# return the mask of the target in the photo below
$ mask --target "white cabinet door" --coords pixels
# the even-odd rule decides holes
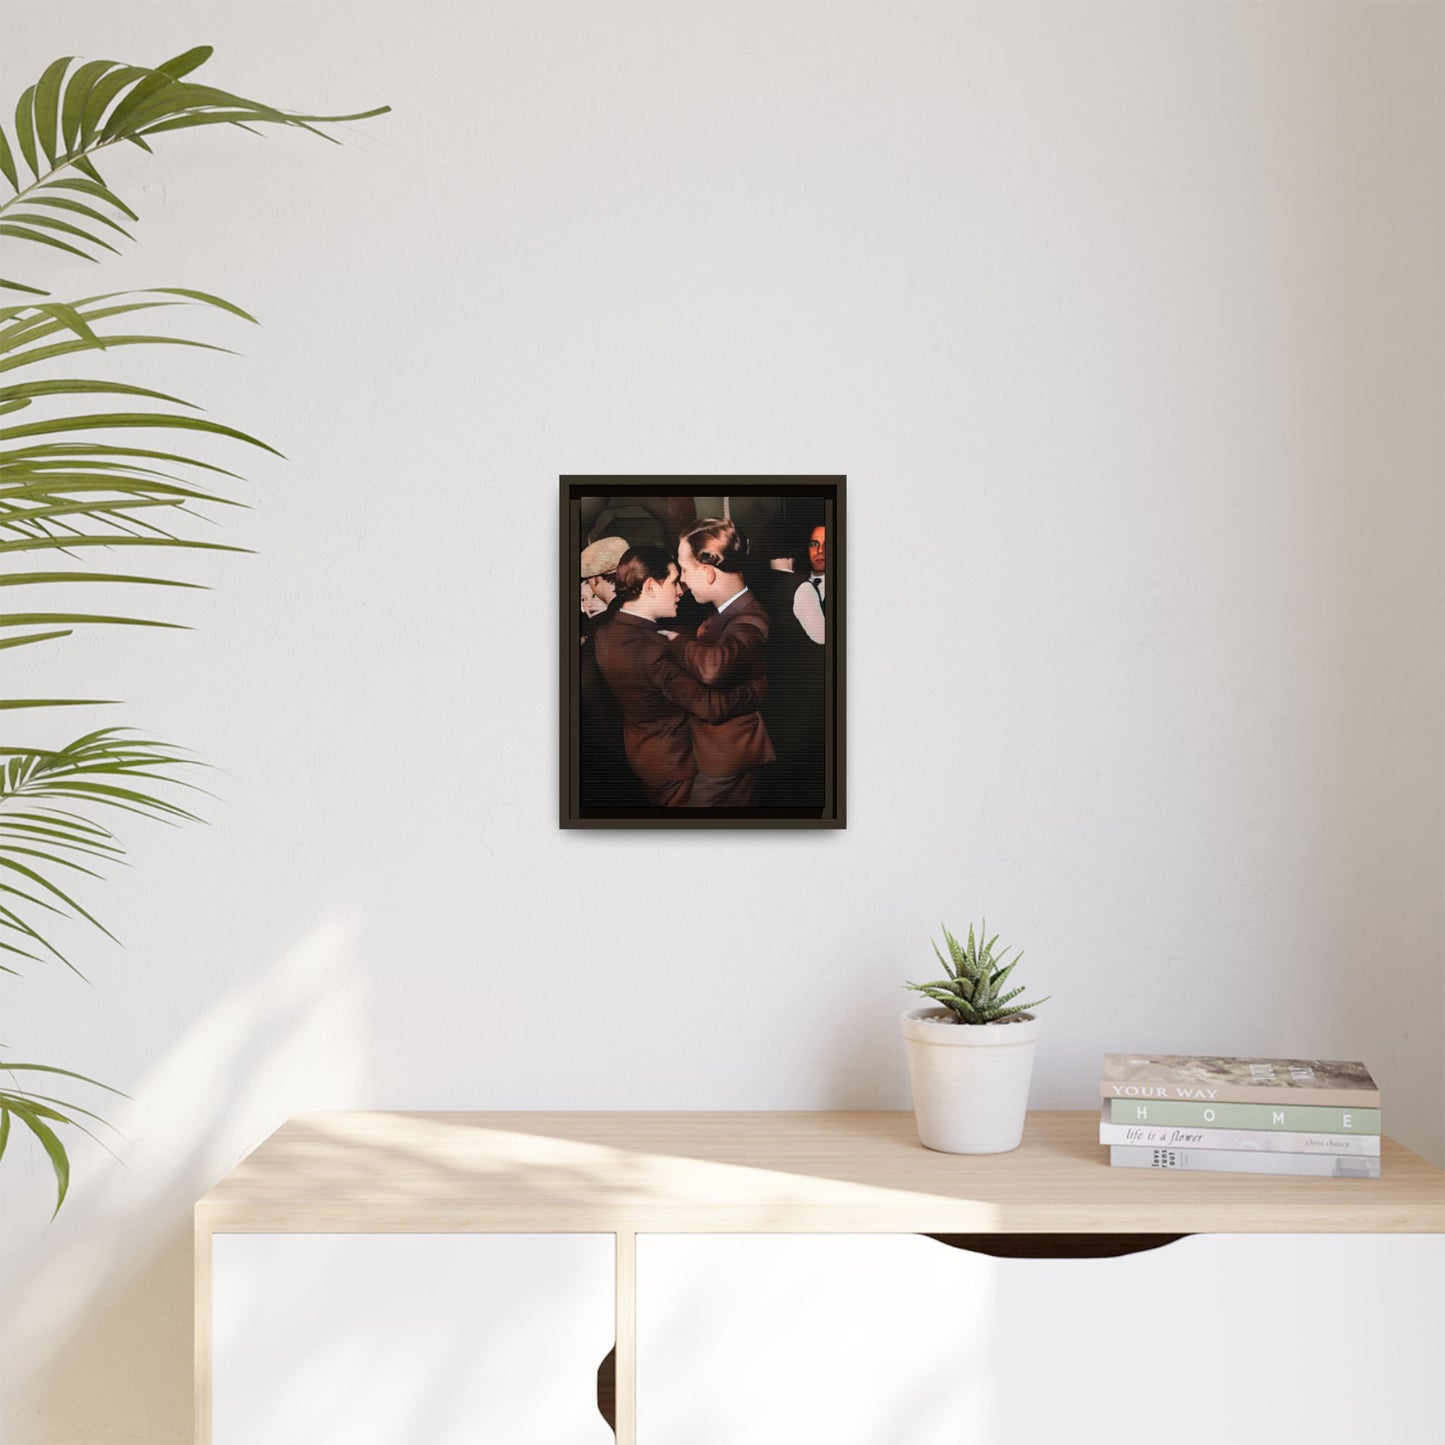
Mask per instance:
[[[612,1235],[217,1234],[213,1240],[213,1445],[475,1445],[479,1442],[611,1445],[613,1434],[597,1411],[597,1368],[614,1343],[614,1240]]]
[[[637,1445],[955,1445],[988,1437],[965,1432],[984,1420],[976,1388],[987,1369],[989,1335],[988,1269],[932,1241],[907,1235],[645,1235],[637,1238]]]
[[[1445,1411],[1439,1344],[1445,1333],[1445,1236],[1197,1236],[1132,1256],[1087,1260],[994,1259],[914,1236],[806,1235],[650,1235],[637,1238],[637,1445],[1041,1445],[1112,1445],[1128,1440],[1160,1445],[1265,1445],[1307,1440],[1313,1445],[1436,1445]]]

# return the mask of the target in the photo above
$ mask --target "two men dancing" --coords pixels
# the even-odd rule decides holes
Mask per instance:
[[[758,770],[777,757],[759,708],[767,697],[766,655],[769,617],[743,577],[744,545],[732,521],[713,518],[697,521],[680,538],[676,560],[662,547],[641,546],[628,549],[616,564],[615,585],[618,606],[610,621],[595,632],[596,663],[621,712],[624,754],[652,806],[747,808],[756,803]],[[691,639],[660,627],[675,617],[684,585],[700,603],[715,607]]]

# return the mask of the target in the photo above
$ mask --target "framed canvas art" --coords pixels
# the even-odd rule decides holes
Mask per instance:
[[[846,614],[846,530],[843,476],[563,476],[560,481],[560,821],[562,827],[844,828],[844,633]]]

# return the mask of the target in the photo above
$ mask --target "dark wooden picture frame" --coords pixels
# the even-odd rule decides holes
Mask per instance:
[[[563,476],[560,480],[559,573],[560,827],[573,828],[845,828],[845,712],[846,558],[845,478],[841,476],[600,476]],[[733,516],[750,544],[749,578],[777,578],[750,538],[753,530],[802,528],[812,516],[826,529],[825,610],[822,674],[822,716],[807,751],[794,754],[804,759],[806,803],[770,782],[789,755],[759,771],[758,802],[748,806],[624,806],[611,799],[597,804],[598,786],[584,783],[584,754],[593,759],[591,722],[584,749],[583,712],[603,684],[594,664],[590,673],[583,653],[595,638],[579,606],[579,558],[592,542],[627,531],[625,513],[675,557],[679,535],[700,516]],[[683,602],[693,610],[692,625],[715,614],[685,595]],[[756,529],[744,518],[767,512],[771,519]],[[716,503],[719,510],[698,510]]]

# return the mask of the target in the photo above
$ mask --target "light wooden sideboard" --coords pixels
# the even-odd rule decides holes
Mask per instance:
[[[344,1113],[301,1116],[287,1122],[195,1206],[196,1445],[290,1445],[285,1429],[214,1425],[213,1372],[221,1366],[230,1395],[254,1396],[270,1359],[328,1350],[316,1327],[283,1345],[279,1324],[296,1328],[310,1292],[345,1290],[353,1313],[397,1282],[432,1270],[454,1290],[435,1327],[451,1342],[457,1312],[505,1310],[508,1336],[532,1327],[558,1351],[572,1338],[615,1345],[615,1433],[623,1445],[654,1445],[679,1435],[638,1430],[639,1247],[645,1284],[673,1313],[644,1298],[642,1335],[655,1355],[645,1379],[682,1378],[667,1351],[683,1348],[689,1291],[712,1290],[704,1324],[723,1331],[727,1286],[787,1277],[789,1259],[747,1245],[747,1236],[941,1236],[981,1257],[1068,1258],[1071,1294],[1102,1288],[1078,1259],[1143,1250],[1177,1235],[1216,1236],[1221,1255],[1202,1267],[1257,1282],[1285,1252],[1261,1236],[1289,1236],[1305,1251],[1295,1274],[1264,1285],[1278,1298],[1339,1268],[1328,1298],[1349,1301],[1351,1287],[1396,1270],[1402,1299],[1419,1285],[1432,1309],[1445,1282],[1445,1174],[1386,1138],[1380,1180],[1345,1180],[1110,1169],[1094,1112],[1031,1113],[1021,1148],[999,1156],[950,1156],[922,1149],[908,1113]],[[515,1236],[520,1242],[475,1263],[440,1242],[403,1254],[343,1236]],[[514,1293],[545,1273],[529,1261],[552,1255],[567,1259],[570,1284],[551,1322]],[[212,1357],[217,1321],[233,1332],[235,1293],[250,1293],[252,1345],[243,1370]],[[979,1283],[976,1263],[969,1284],[900,1302],[887,1334],[899,1340]],[[798,1281],[846,1276],[847,1243],[839,1240],[797,1256]],[[1139,1310],[1159,1291],[1191,1288],[1148,1262],[1134,1266]],[[1394,1253],[1351,1264],[1347,1237],[1401,1236]],[[554,1439],[612,1439],[590,1399],[576,1436],[546,1426]],[[390,1357],[440,1348],[412,1318]],[[723,1358],[731,1347],[719,1333],[696,1345]],[[265,1313],[266,1295],[285,1289],[291,1302]],[[764,1330],[746,1344],[776,1355]],[[911,1254],[899,1253],[899,1274],[918,1272]],[[916,1238],[911,1248],[966,1258]],[[1414,1419],[1434,1404],[1417,1390]],[[1055,1300],[1041,1307],[1049,1316],[1073,1307]],[[598,1247],[610,1278],[600,1284]],[[921,1423],[911,1437],[933,1439]]]

